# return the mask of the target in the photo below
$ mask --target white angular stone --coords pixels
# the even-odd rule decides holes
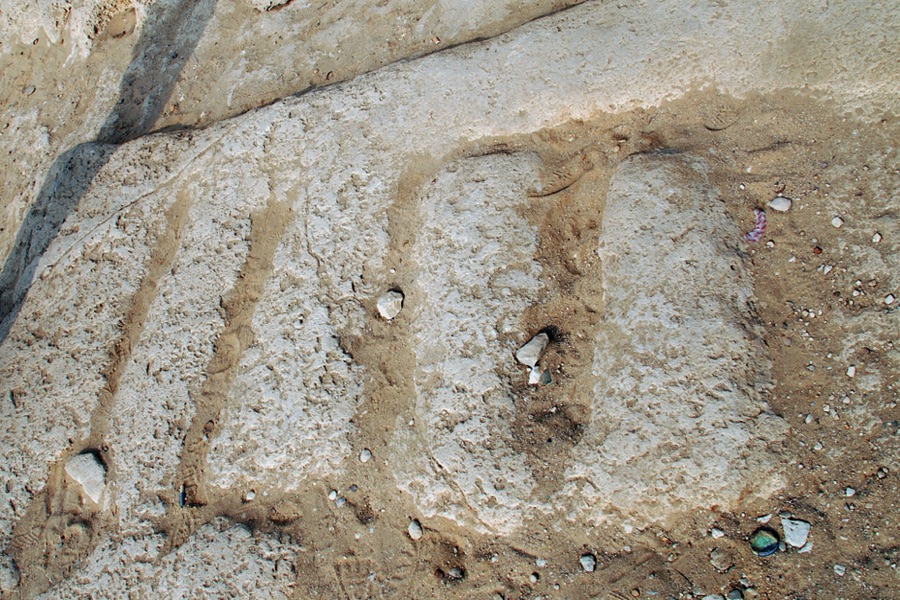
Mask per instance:
[[[549,343],[549,336],[545,333],[538,333],[515,353],[516,358],[519,363],[529,367],[534,367],[537,363]]]
[[[796,548],[802,548],[806,543],[811,527],[809,523],[803,520],[787,518],[782,518],[782,527],[784,531],[786,543]]]
[[[391,320],[399,314],[403,306],[404,296],[401,292],[391,290],[382,295],[377,302],[377,309],[382,318],[387,320]]]
[[[885,297],[884,302],[886,305],[890,305],[894,303],[895,299],[894,295],[890,294],[889,294]]]
[[[96,455],[91,452],[77,455],[69,461],[65,468],[66,473],[74,480],[80,484],[85,494],[95,503],[99,504],[106,486],[105,482],[106,468]]]
[[[533,386],[539,384],[541,379],[541,369],[537,366],[533,366],[529,372],[528,384]]]
[[[791,209],[792,205],[792,200],[789,198],[781,196],[777,196],[771,200],[768,204],[769,207],[778,212],[786,212]]]
[[[839,216],[836,216],[832,219],[831,224],[836,228],[841,228],[844,223],[843,219]]]
[[[585,572],[594,572],[596,565],[596,558],[591,554],[586,554],[580,557],[580,562],[582,567]]]

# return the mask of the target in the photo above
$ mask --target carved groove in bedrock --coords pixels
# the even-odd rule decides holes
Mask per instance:
[[[523,310],[540,299],[540,265],[534,260],[538,233],[518,212],[530,202],[525,191],[534,188],[538,164],[534,155],[487,155],[451,163],[422,194],[419,207],[421,227],[413,250],[418,264],[419,308],[410,342],[415,351],[415,427],[400,423],[397,442],[408,460],[396,460],[395,473],[400,486],[411,493],[425,516],[441,515],[491,531],[510,531],[521,521],[535,480],[525,456],[511,447],[511,424],[517,411],[508,377],[520,375],[513,358]]]

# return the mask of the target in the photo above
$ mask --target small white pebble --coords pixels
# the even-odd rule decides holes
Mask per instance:
[[[842,565],[838,564],[835,564],[833,568],[835,573],[839,576],[843,576],[844,575],[846,571],[846,567]]]
[[[846,498],[847,497],[851,497],[855,495],[856,494],[856,490],[855,489],[851,487],[847,487],[845,491]]]
[[[722,530],[717,528],[713,528],[710,532],[711,537],[715,539],[717,539],[721,538],[725,536],[725,532]]]
[[[398,290],[389,290],[379,298],[376,304],[377,309],[382,318],[386,320],[392,320],[399,314],[402,309],[404,300],[404,294]]]
[[[781,196],[777,196],[771,200],[768,204],[769,207],[778,212],[786,212],[791,209],[792,203],[792,199]]]
[[[887,305],[891,305],[895,301],[895,297],[891,294],[889,294],[884,298],[884,303]]]
[[[769,248],[773,248],[775,245],[774,241],[770,240],[766,242],[766,246]]]
[[[255,490],[250,490],[245,494],[244,499],[245,502],[250,502],[255,499],[256,495],[256,494]]]
[[[847,376],[851,378],[855,377],[856,371],[856,367],[851,365],[852,366],[848,367],[847,372],[846,371]]]
[[[412,540],[418,540],[422,538],[424,533],[421,523],[417,520],[414,520],[409,523],[408,528],[408,534]]]
[[[878,243],[883,239],[882,235],[878,232],[875,232],[872,238],[872,242],[874,243]]]
[[[831,265],[824,265],[822,270],[823,274],[827,274],[826,275],[833,269],[833,266]]]
[[[591,554],[586,554],[581,556],[579,560],[584,571],[589,573],[594,571],[596,567],[596,558]]]
[[[766,524],[770,521],[773,515],[772,514],[768,514],[759,517],[756,519],[759,523]]]
[[[838,216],[836,216],[832,219],[831,224],[836,228],[840,228],[844,223],[843,219]]]
[[[359,454],[359,458],[360,462],[365,463],[369,461],[372,457],[372,452],[368,448],[364,448]]]
[[[328,495],[328,499],[332,501],[334,501],[337,497],[337,491],[335,490],[331,490]]]
[[[536,566],[541,568],[546,567],[547,563],[546,559],[541,558],[536,560],[535,565],[536,563]]]

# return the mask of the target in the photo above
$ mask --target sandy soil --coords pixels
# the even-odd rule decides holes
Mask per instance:
[[[210,487],[203,472],[236,364],[227,343],[241,349],[253,344],[249,323],[283,231],[294,216],[277,201],[256,213],[246,265],[222,307],[226,325],[203,388],[195,396],[197,411],[187,430],[178,470],[185,487],[182,500],[171,489],[167,512],[154,519],[153,529],[166,535],[166,552],[175,553],[203,526],[225,529],[243,523],[251,532],[298,540],[304,551],[287,565],[294,598],[688,598],[740,590],[745,598],[891,598],[899,587],[900,414],[900,338],[900,214],[896,144],[900,134],[894,116],[848,115],[811,94],[788,92],[735,97],[700,89],[656,107],[595,116],[524,136],[495,137],[462,146],[458,156],[531,151],[543,167],[542,188],[531,195],[522,213],[539,230],[538,255],[550,295],[524,312],[520,329],[534,332],[551,323],[559,327],[562,340],[547,357],[557,381],[543,389],[520,386],[522,412],[512,426],[516,444],[549,490],[559,483],[590,416],[578,391],[593,359],[592,332],[602,306],[596,242],[609,179],[623,160],[640,152],[673,151],[704,158],[730,217],[746,232],[753,227],[755,208],[765,209],[769,224],[761,242],[741,246],[753,274],[753,306],[772,365],[764,400],[790,426],[786,437],[771,447],[783,468],[784,486],[776,496],[761,498],[749,493],[734,511],[714,505],[667,516],[661,524],[632,527],[614,519],[592,528],[558,519],[530,520],[509,537],[480,533],[445,518],[423,520],[424,536],[411,542],[406,528],[417,513],[412,499],[399,495],[392,471],[378,460],[368,465],[354,460],[335,478],[305,482],[291,493],[258,489],[259,501],[247,503],[244,490]],[[66,72],[60,45],[18,46],[4,54],[0,128],[32,128],[39,143],[17,133],[17,144],[32,143],[31,153],[9,146],[3,157],[3,244],[10,247],[24,208],[11,202],[33,183],[26,175],[62,148],[90,138],[99,127],[115,94],[100,85],[127,68],[134,24],[127,11],[114,10],[102,23],[93,52],[75,78]],[[109,513],[83,514],[83,529],[58,516],[74,511],[80,500],[64,481],[61,461],[20,522],[11,549],[22,582],[6,596],[31,597],[77,572],[80,561],[117,527]],[[366,411],[354,417],[358,448],[384,454],[412,384],[406,377],[416,359],[394,327],[373,317],[364,331],[341,331],[341,347],[366,369]],[[351,52],[315,81],[288,80],[232,102],[211,76],[185,101],[167,101],[154,122],[123,133],[123,140],[170,126],[200,126],[309,88],[344,79],[423,50],[421,40],[371,63]],[[424,158],[411,161],[389,218],[392,255],[414,261],[405,248],[415,241],[419,223],[405,209],[442,166]],[[766,514],[776,532],[787,513],[811,523],[812,552],[785,551],[763,559],[752,554],[746,540]],[[155,289],[138,291],[104,375],[113,393],[131,348],[138,341]],[[190,200],[178,198],[166,215],[168,225],[152,261],[162,275],[174,259]],[[103,451],[107,409],[100,406],[89,446]],[[61,527],[60,546],[51,552],[31,533]],[[792,210],[782,214],[766,206],[777,194],[793,199]],[[202,59],[226,68],[228,57],[205,44]],[[578,560],[588,553],[596,558],[596,571],[586,573]],[[9,116],[35,109],[36,118],[19,124]],[[347,500],[342,510],[327,498],[332,489]],[[499,20],[498,32],[527,19]],[[235,12],[233,24],[252,13]]]

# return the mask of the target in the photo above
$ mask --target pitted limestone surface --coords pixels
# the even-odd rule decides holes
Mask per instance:
[[[741,232],[727,214],[717,191],[708,184],[705,162],[688,156],[662,153],[637,155],[621,163],[612,178],[606,200],[598,249],[601,265],[604,309],[599,321],[593,370],[596,381],[590,426],[576,450],[579,460],[568,470],[569,490],[589,520],[602,520],[606,512],[628,513],[648,522],[660,521],[682,509],[713,504],[727,507],[746,494],[766,496],[781,485],[776,458],[766,452],[767,443],[784,435],[787,425],[768,411],[759,394],[770,382],[770,366],[749,301],[753,290],[741,248]]]
[[[539,299],[543,286],[540,266],[535,260],[538,233],[522,214],[530,202],[526,192],[535,187],[538,165],[535,155],[519,154],[472,158],[451,163],[423,193],[419,206],[421,225],[414,250],[418,269],[419,312],[412,316],[415,360],[415,425],[398,424],[400,452],[407,457],[394,466],[399,485],[414,496],[420,511],[427,516],[440,515],[489,531],[510,533],[531,509],[531,492],[536,483],[526,456],[513,449],[511,424],[516,412],[510,379],[524,377],[513,357],[523,338],[520,326],[522,312]]]

